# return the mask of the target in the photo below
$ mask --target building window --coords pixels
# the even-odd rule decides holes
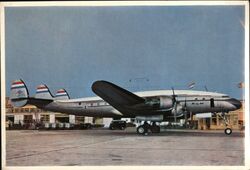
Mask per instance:
[[[49,115],[41,115],[41,120],[40,118],[41,122],[45,123],[48,122],[49,122]]]

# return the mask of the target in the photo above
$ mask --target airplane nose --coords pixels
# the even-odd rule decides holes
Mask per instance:
[[[237,109],[240,109],[242,105],[240,101],[236,99],[232,98],[228,100],[230,101],[229,102],[234,105]]]

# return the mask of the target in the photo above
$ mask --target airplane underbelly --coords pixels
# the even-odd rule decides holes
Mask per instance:
[[[99,117],[118,117],[123,115],[112,107],[111,106],[95,107],[89,107],[73,106],[62,105],[54,104],[50,104],[52,105],[48,105],[43,109],[55,112],[59,112],[69,114],[82,116]]]
[[[192,107],[188,109],[190,112],[195,113],[200,113],[215,112],[221,112],[222,110],[222,108],[221,107],[217,107],[203,106],[204,107],[201,106],[199,107]]]

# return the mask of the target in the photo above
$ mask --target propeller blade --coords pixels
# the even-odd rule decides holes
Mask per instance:
[[[176,102],[176,97],[173,86],[172,88],[171,88],[173,93],[172,98],[173,96],[173,101]]]
[[[184,109],[185,113],[187,110],[186,97],[185,98]]]

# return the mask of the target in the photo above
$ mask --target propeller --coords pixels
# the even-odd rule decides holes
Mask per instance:
[[[176,101],[176,96],[178,95],[175,95],[174,88],[172,86],[171,90],[172,88],[173,96],[172,94],[173,99],[173,103],[177,102]]]
[[[185,111],[187,111],[186,96],[185,95],[184,109],[183,107],[184,112]]]
[[[173,93],[172,98],[173,102],[174,116],[174,120],[176,124],[176,116],[177,102],[176,97],[173,86],[172,88],[171,88]]]
[[[184,108],[183,109],[185,116],[185,125],[187,129],[187,112],[188,114],[187,107],[186,98],[185,96]]]
[[[173,102],[173,106],[174,120],[176,124],[177,120],[177,108],[178,110],[180,109],[184,112],[185,116],[185,123],[187,126],[186,122],[187,124],[187,115],[188,111],[187,106],[187,100],[185,96],[184,106],[182,107],[183,106],[179,105],[179,107],[181,107],[183,108],[179,108],[178,109],[178,102],[176,98],[178,96],[176,95],[173,87],[172,86],[172,91],[173,93],[172,98]]]

